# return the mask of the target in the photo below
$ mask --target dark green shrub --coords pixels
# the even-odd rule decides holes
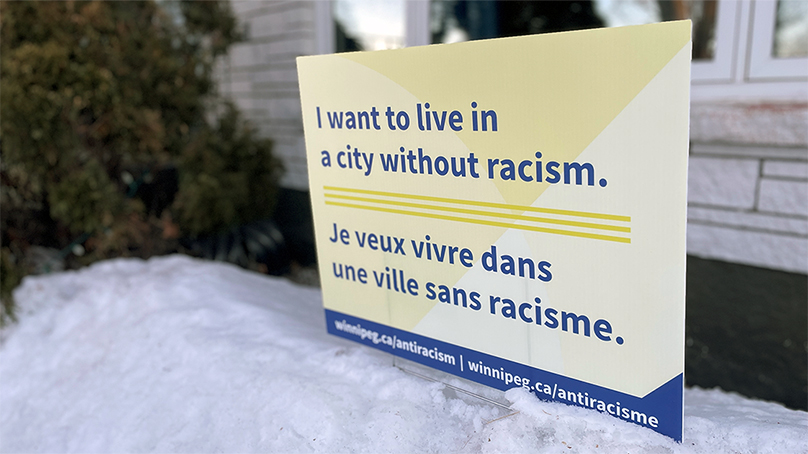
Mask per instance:
[[[184,149],[181,162],[184,171],[181,175],[178,195],[175,206],[180,215],[179,222],[191,236],[223,231],[231,226],[244,224],[254,220],[267,218],[272,212],[277,194],[277,172],[280,165],[274,160],[268,159],[265,150],[272,146],[268,139],[256,139],[254,131],[240,121],[237,110],[228,103],[216,128],[202,132]]]
[[[10,314],[10,290],[35,267],[29,257],[30,248],[37,245],[57,251],[69,268],[120,255],[143,257],[178,250],[177,235],[202,235],[270,215],[280,167],[271,154],[271,142],[257,138],[231,105],[212,113],[208,106],[221,106],[212,77],[214,62],[239,37],[228,2],[71,2],[0,2],[0,110],[1,184],[0,207],[3,249],[0,258],[4,314]],[[179,189],[175,204],[159,214],[135,196],[137,185],[156,171],[168,167],[179,170]]]

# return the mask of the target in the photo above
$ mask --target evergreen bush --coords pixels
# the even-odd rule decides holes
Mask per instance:
[[[0,221],[2,225],[2,251],[0,255],[0,298],[3,302],[0,322],[13,315],[10,292],[24,276],[42,267],[42,259],[34,259],[33,248],[48,250],[54,262],[75,268],[104,258],[128,256],[144,257],[178,250],[177,237],[205,235],[268,216],[273,208],[280,166],[271,153],[271,142],[258,138],[234,108],[217,97],[213,75],[215,61],[240,37],[228,2],[70,1],[66,2],[0,2],[0,153]],[[163,169],[176,169],[179,182],[176,197],[168,190],[166,208],[139,197],[143,185]]]

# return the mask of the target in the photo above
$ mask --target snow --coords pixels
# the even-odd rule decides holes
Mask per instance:
[[[540,401],[519,388],[505,394],[510,410],[456,392],[441,383],[422,379],[398,369],[389,355],[325,334],[320,291],[221,264],[172,255],[147,261],[124,259],[103,262],[81,270],[27,278],[16,293],[21,320],[0,333],[0,452],[554,452],[775,453],[808,452],[808,413],[790,410],[778,404],[753,400],[719,390],[687,389],[685,395],[685,439],[681,445],[651,431],[596,412]],[[490,395],[494,390],[467,383],[473,392]]]

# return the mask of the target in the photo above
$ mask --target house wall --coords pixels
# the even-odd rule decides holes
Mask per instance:
[[[759,102],[743,104],[695,104],[691,106],[691,143],[688,194],[688,227],[687,248],[689,255],[803,274],[808,274],[808,107],[804,104]]]
[[[285,188],[303,191],[308,191],[308,181],[299,92],[295,59],[297,56],[314,54],[316,45],[315,20],[315,3],[304,1],[232,1],[231,5],[246,36],[246,40],[233,46],[228,55],[221,60],[217,70],[221,92],[231,98],[263,136],[273,139],[275,155],[281,159],[286,169],[280,184]]]

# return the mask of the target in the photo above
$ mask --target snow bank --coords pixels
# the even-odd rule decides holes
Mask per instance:
[[[301,452],[710,452],[767,453],[808,452],[808,413],[789,410],[777,404],[751,400],[716,390],[686,390],[685,442],[681,445],[641,427],[578,408],[542,402],[518,388],[504,395],[512,403],[511,411],[457,394],[439,383],[426,381],[395,368],[389,356],[325,334],[319,291],[225,265],[174,256],[146,261],[115,259],[82,270],[26,279],[15,295],[20,307],[20,322],[0,333],[0,452],[27,452]]]

